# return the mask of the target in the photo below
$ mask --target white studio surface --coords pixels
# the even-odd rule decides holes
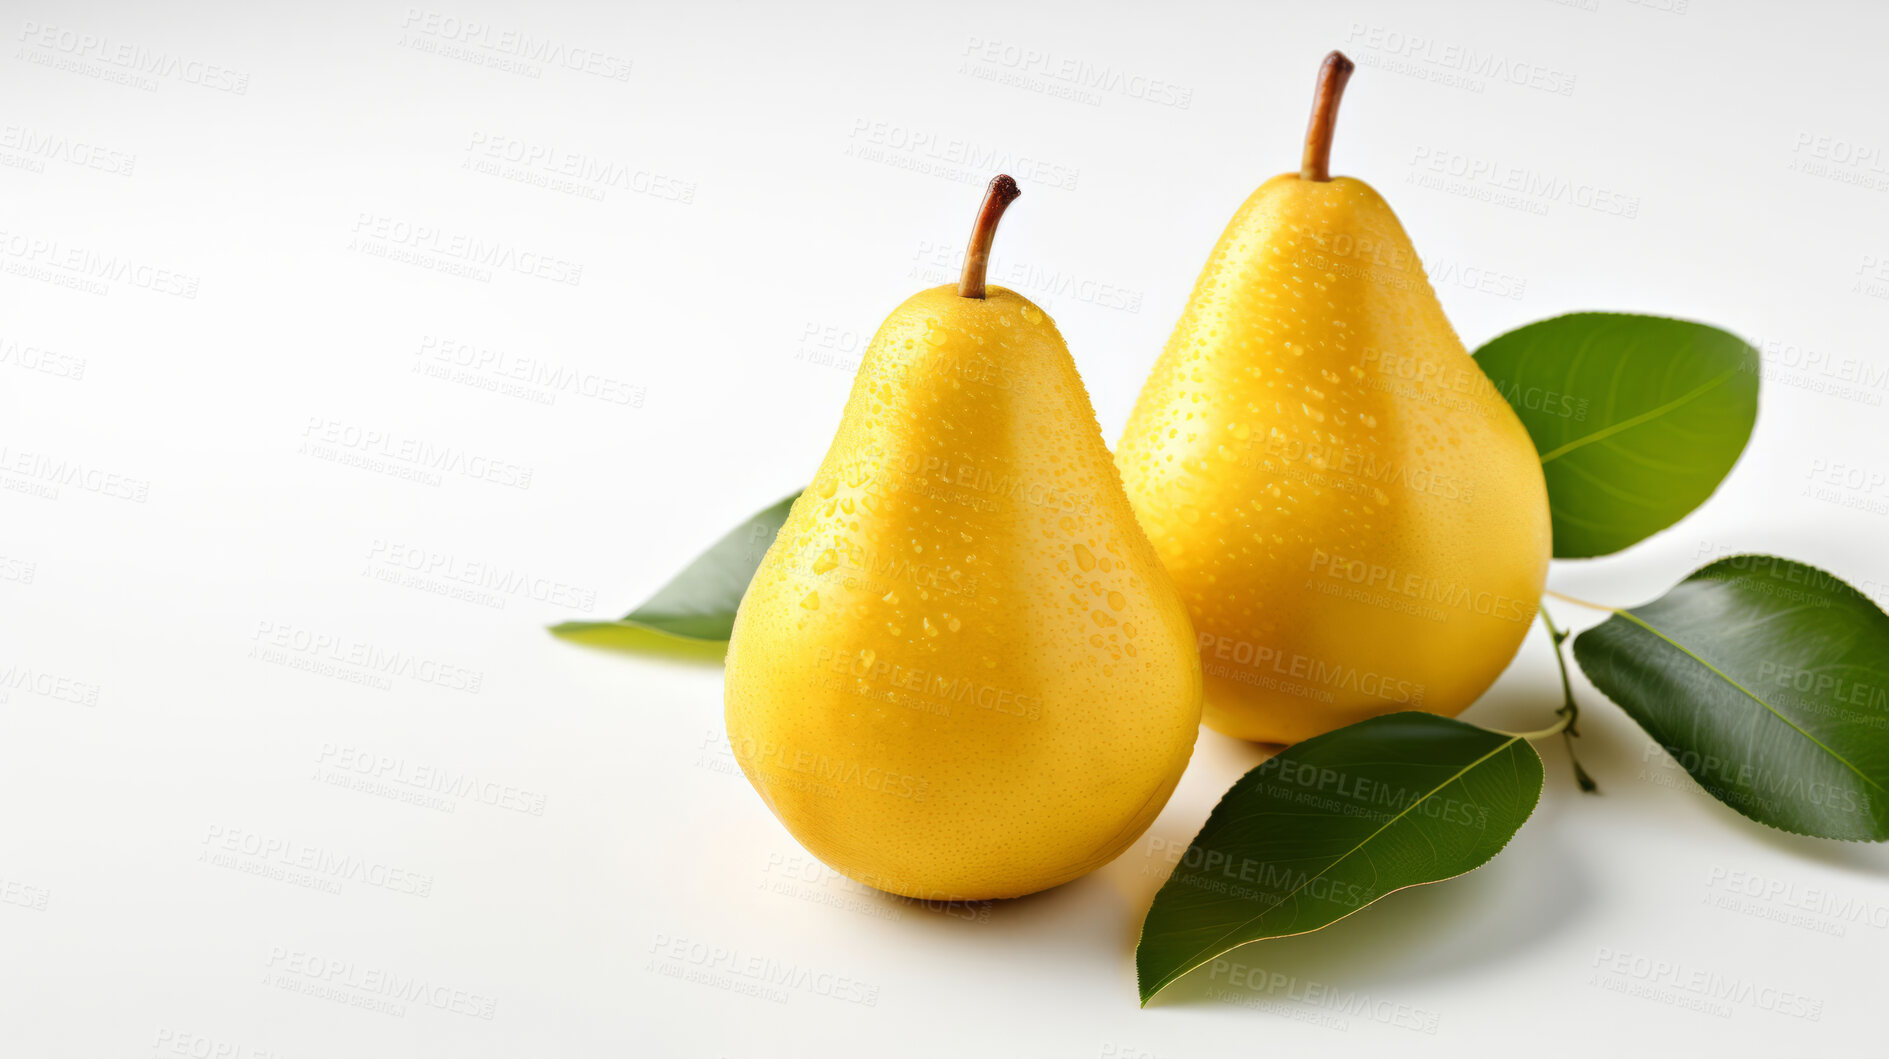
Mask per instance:
[[[828,445],[860,350],[893,305],[951,277],[984,181],[1003,169],[1025,188],[999,236],[992,274],[1056,316],[1111,442],[1226,219],[1264,178],[1296,167],[1315,65],[1334,46],[1355,58],[1332,168],[1371,181],[1399,212],[1469,348],[1519,324],[1579,308],[1655,312],[1717,323],[1754,341],[1767,368],[1752,444],[1714,499],[1674,528],[1616,558],[1555,565],[1549,584],[1582,597],[1637,604],[1721,553],[1765,550],[1816,564],[1888,599],[1889,132],[1888,10],[1863,2],[1770,6],[1747,2],[827,5],[817,16],[759,4],[144,5],[8,2],[0,101],[0,826],[0,1051],[19,1056],[1042,1056],[1808,1054],[1878,1046],[1889,926],[1889,851],[1771,833],[1710,800],[1583,680],[1583,759],[1606,793],[1582,798],[1554,741],[1542,806],[1501,857],[1466,878],[1398,894],[1322,932],[1239,950],[1240,980],[1200,973],[1139,1010],[1131,951],[1167,861],[1262,750],[1204,731],[1183,784],[1151,832],[1104,870],[1043,895],[972,909],[929,910],[865,892],[808,859],[739,775],[721,737],[720,670],[580,648],[545,634],[548,622],[626,612],[725,530],[803,483]],[[1519,731],[1544,725],[1560,689],[1540,634],[1466,720]],[[1702,974],[1816,1001],[1814,1020],[1663,988],[1659,974]],[[757,995],[705,952],[807,966],[824,982]]]

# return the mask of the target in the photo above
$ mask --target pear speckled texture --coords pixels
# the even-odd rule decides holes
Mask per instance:
[[[1376,192],[1357,179],[1310,180],[1286,173],[1261,185],[1227,226],[1132,414],[1115,455],[1134,509],[1186,601],[1200,639],[1208,726],[1243,739],[1290,743],[1382,713],[1415,708],[1454,716],[1486,690],[1510,661],[1536,613],[1551,552],[1545,482],[1533,444],[1515,414],[1466,352],[1444,314],[1400,222]]]
[[[947,286],[921,292],[893,311],[865,353],[837,435],[811,487],[798,499],[741,603],[727,657],[726,721],[736,760],[777,817],[810,852],[848,876],[883,890],[924,899],[959,900],[1016,896],[1060,884],[1108,862],[1146,829],[1171,794],[1191,754],[1199,723],[1201,672],[1186,611],[1129,508],[1074,363],[1052,321],[1030,301],[996,286],[981,300]]]

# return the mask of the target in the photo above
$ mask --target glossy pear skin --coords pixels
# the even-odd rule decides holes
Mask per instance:
[[[1374,190],[1354,178],[1314,181],[1287,173],[1262,184],[1229,223],[1137,403],[1115,454],[1130,500],[1193,616],[1203,661],[1206,724],[1228,736],[1287,744],[1383,713],[1414,709],[1454,716],[1484,692],[1511,660],[1538,609],[1552,543],[1545,485],[1534,445],[1510,407],[1469,356],[1445,316],[1398,219]]]
[[[1070,881],[1109,861],[1140,835],[1164,806],[1190,756],[1199,725],[1201,676],[1191,628],[1181,600],[1135,521],[1071,357],[1052,321],[1028,300],[1000,287],[975,300],[946,285],[917,294],[891,313],[863,357],[839,430],[812,485],[795,504],[740,604],[727,656],[726,723],[737,761],[777,817],[812,854],[853,879],[895,893],[934,901],[1019,896]]]

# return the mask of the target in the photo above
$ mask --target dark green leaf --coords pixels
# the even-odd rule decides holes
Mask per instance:
[[[678,645],[665,643],[665,637],[702,643],[725,643],[730,636],[737,607],[755,571],[799,494],[795,494],[760,512],[724,536],[649,599],[618,622],[569,621],[552,627],[552,633],[576,640],[634,649],[656,649],[675,654]]]
[[[1320,929],[1399,889],[1458,876],[1484,864],[1505,845],[1534,809],[1542,787],[1543,765],[1526,740],[1427,713],[1405,712],[1374,718],[1295,744],[1248,772],[1224,796],[1155,898],[1144,924],[1136,958],[1142,1004],[1193,969],[1240,945]]]
[[[1714,797],[1758,822],[1800,834],[1855,840],[1889,840],[1889,616],[1853,587],[1814,567],[1771,556],[1742,554],[1699,569],[1654,603],[1623,610],[1576,638],[1575,656],[1593,684],[1619,704]]]
[[[1515,410],[1541,453],[1553,524],[1553,555],[1579,559],[1617,552],[1677,522],[1713,493],[1743,451],[1755,421],[1760,375],[1759,352],[1738,337],[1708,325],[1659,317],[1608,313],[1576,313],[1528,325],[1491,340],[1474,355],[1483,370]]]

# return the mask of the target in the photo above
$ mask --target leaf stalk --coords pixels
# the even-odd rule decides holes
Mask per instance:
[[[1557,729],[1562,736],[1577,784],[1584,793],[1598,793],[1598,785],[1581,765],[1575,752],[1573,740],[1579,736],[1576,724],[1580,712],[1573,694],[1563,646],[1571,633],[1556,626],[1545,606],[1539,607],[1542,620],[1551,637],[1564,693],[1564,704],[1555,714],[1562,719],[1557,727],[1547,732],[1552,735]]]

